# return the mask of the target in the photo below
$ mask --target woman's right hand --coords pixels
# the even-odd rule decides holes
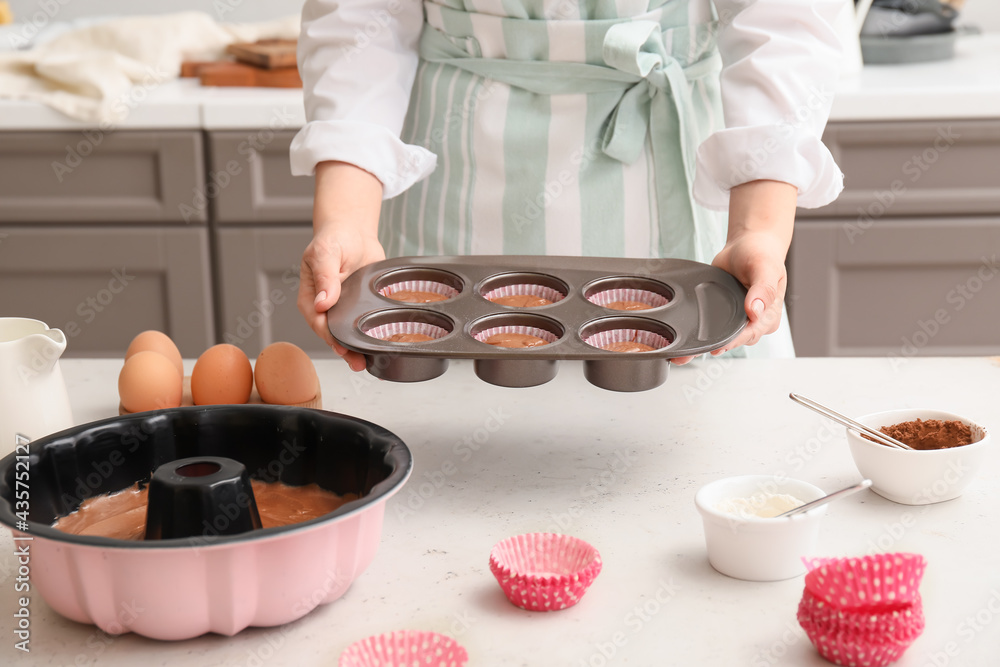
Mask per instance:
[[[382,184],[368,172],[347,163],[325,162],[317,165],[314,207],[314,237],[304,252],[300,269],[300,283],[297,305],[310,327],[356,371],[365,370],[365,359],[361,354],[349,351],[335,342],[328,329],[326,312],[339,300],[342,282],[357,269],[385,258],[385,253],[376,236],[382,196]]]

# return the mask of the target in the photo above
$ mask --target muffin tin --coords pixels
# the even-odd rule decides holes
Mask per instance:
[[[532,256],[437,256],[389,259],[357,270],[344,283],[339,301],[328,313],[328,326],[335,339],[347,349],[364,354],[370,374],[389,381],[414,382],[432,379],[444,373],[449,359],[475,359],[475,374],[488,383],[511,387],[536,386],[556,376],[558,360],[584,360],[586,379],[596,386],[615,391],[642,391],[664,383],[669,359],[700,354],[725,346],[746,326],[745,289],[733,276],[713,266],[686,260]],[[522,333],[543,338],[547,344],[523,348],[504,348],[481,342],[496,332]],[[529,307],[503,306],[483,296],[537,295],[553,303]],[[425,303],[397,301],[387,296],[403,290],[434,293],[437,300]],[[636,352],[612,352],[601,347],[618,341],[642,343],[653,350]],[[394,334],[421,334],[432,339],[422,342],[395,342],[384,339]],[[613,302],[642,302],[644,310],[617,310],[606,307]]]

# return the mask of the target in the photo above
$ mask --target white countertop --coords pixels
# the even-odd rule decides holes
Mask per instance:
[[[9,532],[0,535],[0,664],[204,667],[211,665],[334,665],[345,646],[369,635],[408,627],[452,634],[469,650],[472,666],[584,667],[608,664],[642,667],[826,666],[794,620],[804,579],[765,584],[736,581],[713,571],[706,559],[701,521],[692,501],[697,488],[714,479],[741,474],[786,474],[834,491],[859,479],[840,428],[787,399],[793,390],[857,415],[895,407],[935,407],[963,414],[998,432],[999,360],[978,358],[890,360],[829,358],[785,360],[709,360],[673,370],[663,387],[633,395],[605,392],[586,383],[579,363],[563,362],[555,381],[530,389],[501,389],[478,380],[470,363],[454,363],[438,380],[412,385],[378,381],[331,359],[317,362],[326,408],[371,420],[400,435],[415,455],[414,475],[388,506],[380,549],[373,563],[341,598],[282,628],[249,628],[233,638],[213,635],[170,644],[132,635],[113,637],[58,616],[34,593],[30,656],[14,652],[11,628],[15,564]],[[996,524],[1000,514],[1000,455],[995,450],[964,496],[943,504],[915,508],[894,504],[868,491],[830,505],[822,530],[818,556],[860,555],[876,550],[920,552],[930,562],[922,587],[928,627],[897,666],[995,667],[1000,649],[1000,570],[997,566]],[[491,545],[510,534],[557,529],[584,538],[600,550],[605,568],[579,605],[559,612],[533,613],[514,608],[504,597],[486,566]],[[115,415],[118,361],[65,360],[61,362],[78,422]],[[617,632],[621,641],[611,662],[603,658]]]
[[[944,61],[899,65],[864,66],[860,75],[842,80],[838,87],[830,117],[831,121],[855,121],[1000,118],[1000,33],[961,36],[957,39],[955,57]]]
[[[837,90],[830,121],[849,121],[1000,118],[1000,33],[959,37],[954,59],[933,63],[887,66],[866,66],[859,75],[842,80]],[[114,129],[298,129],[305,123],[301,89],[289,89],[200,87],[195,80],[174,80],[152,89],[146,98],[135,104],[128,118]],[[93,126],[70,119],[42,105],[22,101],[0,100],[0,130],[59,130],[86,129]]]
[[[166,82],[150,89],[145,99],[129,105],[131,109],[127,119],[110,129],[144,130],[157,129],[196,129],[215,130],[268,128],[273,129],[298,129],[306,123],[301,89],[225,87],[201,87],[195,79],[179,79]],[[74,120],[47,106],[34,102],[0,99],[0,130],[82,130],[97,127],[93,124]]]

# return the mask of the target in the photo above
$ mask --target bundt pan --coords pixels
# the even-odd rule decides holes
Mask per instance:
[[[13,453],[0,460],[0,521],[16,534],[31,534],[32,584],[55,611],[74,621],[94,624],[110,634],[129,632],[167,641],[191,638],[210,632],[232,636],[248,626],[276,626],[298,619],[319,605],[337,600],[372,561],[379,543],[386,501],[401,488],[411,471],[412,457],[404,443],[386,429],[362,420],[322,410],[279,406],[224,405],[170,409],[123,416],[78,426],[30,443],[30,511],[27,529],[19,523],[17,499],[23,500],[24,463]],[[149,481],[154,470],[181,458],[218,457],[242,463],[251,478],[295,486],[313,483],[338,494],[355,493],[362,497],[308,522],[229,535],[212,534],[154,540],[132,541],[68,534],[50,527],[54,520],[74,511],[84,499]]]

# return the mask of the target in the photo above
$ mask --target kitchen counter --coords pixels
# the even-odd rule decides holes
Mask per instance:
[[[859,75],[842,80],[837,89],[830,121],[847,121],[1000,118],[1000,33],[962,36],[958,40],[955,58],[947,61],[897,66],[866,66]],[[126,101],[132,109],[129,117],[115,129],[200,129],[213,130],[260,128],[293,129],[301,127],[305,121],[301,90],[229,88],[202,88],[193,80],[175,80],[143,91]],[[0,100],[0,130],[58,130],[87,129],[90,125],[67,118],[60,113],[38,104],[22,101]]]
[[[554,381],[533,389],[501,389],[478,380],[470,363],[454,363],[442,377],[419,385],[396,384],[349,372],[339,360],[317,361],[325,408],[371,420],[400,435],[415,455],[414,475],[387,507],[381,547],[373,563],[341,599],[281,628],[251,628],[232,638],[212,635],[168,644],[132,635],[114,637],[57,616],[35,592],[31,600],[31,653],[26,657],[12,649],[15,561],[9,533],[0,534],[0,663],[24,665],[183,666],[234,665],[334,665],[346,645],[372,634],[409,627],[452,634],[469,650],[472,666],[595,667],[620,664],[641,667],[825,666],[794,619],[804,579],[772,583],[741,582],[716,573],[707,562],[701,523],[693,502],[696,489],[713,479],[740,474],[785,474],[832,491],[859,480],[841,428],[791,402],[786,395],[795,390],[855,416],[888,408],[930,406],[960,413],[996,431],[1000,360],[983,358],[802,358],[790,360],[705,360],[673,370],[665,386],[633,395],[598,390],[584,380],[580,363],[563,362]],[[1000,570],[996,565],[996,525],[1000,512],[1000,455],[994,450],[973,485],[958,499],[935,506],[911,507],[894,504],[868,491],[830,505],[816,555],[845,556],[884,550],[924,553],[929,563],[922,587],[928,628],[897,665],[903,667],[933,665],[994,666],[1000,649]],[[533,531],[562,531],[584,538],[600,550],[605,568],[579,605],[554,613],[529,613],[508,604],[486,565],[491,545],[506,536]],[[117,360],[62,360],[77,422],[115,415]]]
[[[131,110],[126,120],[110,129],[135,130],[162,129],[241,129],[245,128],[298,129],[306,123],[301,89],[225,87],[201,87],[196,79],[178,79],[142,90],[141,99],[136,95],[125,101]],[[0,99],[0,130],[85,130],[96,125],[72,119],[49,107],[35,102]]]

